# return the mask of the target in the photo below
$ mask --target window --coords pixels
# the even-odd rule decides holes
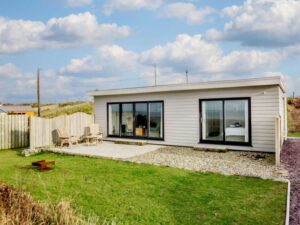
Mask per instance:
[[[149,133],[149,137],[156,138],[162,138],[162,130],[163,126],[162,121],[162,103],[150,103],[149,106],[149,125],[150,129]]]
[[[121,104],[121,136],[133,136],[133,104]]]
[[[148,135],[148,104],[146,103],[136,103],[135,106],[135,135],[139,137],[147,137]]]
[[[150,102],[139,102],[109,103],[107,104],[108,116],[108,125],[107,123],[108,131],[108,136],[119,137],[137,138],[148,139],[163,139],[163,101],[152,101]]]
[[[251,145],[251,127],[250,120],[251,122],[250,113],[250,98],[235,98],[233,99],[216,99],[200,100],[201,126],[201,133],[200,142],[203,143],[227,144],[238,145]]]
[[[119,112],[119,104],[110,104],[108,108],[109,121],[108,124],[109,124],[108,129],[108,134],[114,136],[120,135],[119,134],[120,121]]]

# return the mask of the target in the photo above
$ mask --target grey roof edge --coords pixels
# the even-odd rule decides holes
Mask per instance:
[[[267,77],[250,78],[242,79],[221,80],[217,81],[210,81],[198,83],[180,84],[159,85],[155,86],[151,86],[137,87],[117,89],[113,89],[93,91],[88,93],[91,96],[106,96],[114,95],[137,94],[148,93],[171,92],[177,91],[200,90],[211,89],[234,88],[242,87],[265,86],[274,86],[278,85],[282,90],[285,94],[285,89],[282,80],[281,76],[269,76]]]

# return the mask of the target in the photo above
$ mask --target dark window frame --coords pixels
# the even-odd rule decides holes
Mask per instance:
[[[107,102],[106,106],[107,112],[107,137],[123,138],[128,139],[132,139],[149,140],[153,140],[164,141],[165,133],[165,124],[164,117],[165,119],[164,112],[164,101],[162,100],[157,100],[153,101],[135,101],[115,102]],[[162,119],[161,117],[162,123],[162,137],[158,138],[150,137],[149,136],[150,127],[148,127],[147,137],[137,136],[135,134],[135,127],[136,129],[135,115],[136,114],[135,105],[137,103],[146,103],[147,105],[147,116],[149,120],[149,104],[152,103],[161,103],[162,105]],[[133,119],[134,117],[133,126],[133,136],[122,136],[121,133],[121,127],[119,127],[119,135],[110,135],[109,132],[109,105],[113,104],[118,104],[119,106],[119,126],[121,126],[122,122],[122,104],[133,104]]]
[[[252,146],[252,129],[251,110],[251,97],[239,97],[237,98],[219,98],[203,99],[199,99],[199,115],[200,115],[199,119],[199,123],[200,131],[199,129],[200,135],[200,139],[199,143],[202,144],[210,144],[225,145],[244,146]],[[247,142],[240,142],[226,141],[225,138],[225,101],[229,101],[232,100],[247,100],[248,102],[248,124],[249,122],[248,129],[249,141]],[[204,101],[222,101],[223,119],[223,141],[205,140],[203,139],[202,126],[203,121],[202,120],[202,102],[206,102]]]

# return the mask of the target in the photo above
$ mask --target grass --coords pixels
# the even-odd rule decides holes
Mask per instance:
[[[45,153],[27,158],[20,157],[19,151],[6,150],[0,152],[0,180],[7,183],[22,187],[38,200],[49,202],[58,202],[63,198],[72,199],[76,207],[82,210],[83,215],[87,216],[91,213],[98,216],[102,221],[106,219],[109,221],[116,220],[117,224],[141,224],[145,225],[160,224],[225,224],[241,224],[245,225],[266,224],[283,224],[285,214],[286,184],[269,180],[237,176],[226,176],[210,173],[192,172],[175,168],[163,167],[102,159],[98,159],[76,156],[69,156]],[[55,170],[41,173],[26,168],[31,162],[39,159],[56,160]]]
[[[93,112],[93,103],[89,102],[72,102],[70,103],[63,103],[59,104],[57,108],[54,109],[44,110],[41,112],[41,116],[45,118],[53,118],[62,115],[69,115],[77,112],[81,112],[89,114],[92,114]]]
[[[300,137],[300,132],[289,132],[288,135],[290,137]]]

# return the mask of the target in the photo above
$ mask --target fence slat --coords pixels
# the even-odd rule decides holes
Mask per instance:
[[[54,134],[56,129],[60,128],[64,128],[69,134],[69,135],[73,135],[79,137],[79,138],[83,136],[85,131],[88,126],[92,124],[94,120],[92,115],[90,115],[83,113],[75,113],[75,114],[56,117],[51,119],[39,118],[35,117],[31,117],[30,124],[30,148],[34,148],[50,146],[57,144],[57,138]]]
[[[35,117],[30,117],[23,115],[0,115],[0,149],[21,148],[30,146],[32,148],[42,147],[46,146],[50,146],[56,144],[57,139],[54,135],[54,131],[58,128],[65,128],[67,132],[71,135],[82,137],[85,133],[88,126],[94,122],[94,116],[83,113],[76,113],[68,116],[61,116],[51,119],[47,119]]]
[[[29,134],[28,125],[28,117],[24,115],[0,115],[0,150],[3,149],[19,148],[28,147],[29,142],[28,141]]]

